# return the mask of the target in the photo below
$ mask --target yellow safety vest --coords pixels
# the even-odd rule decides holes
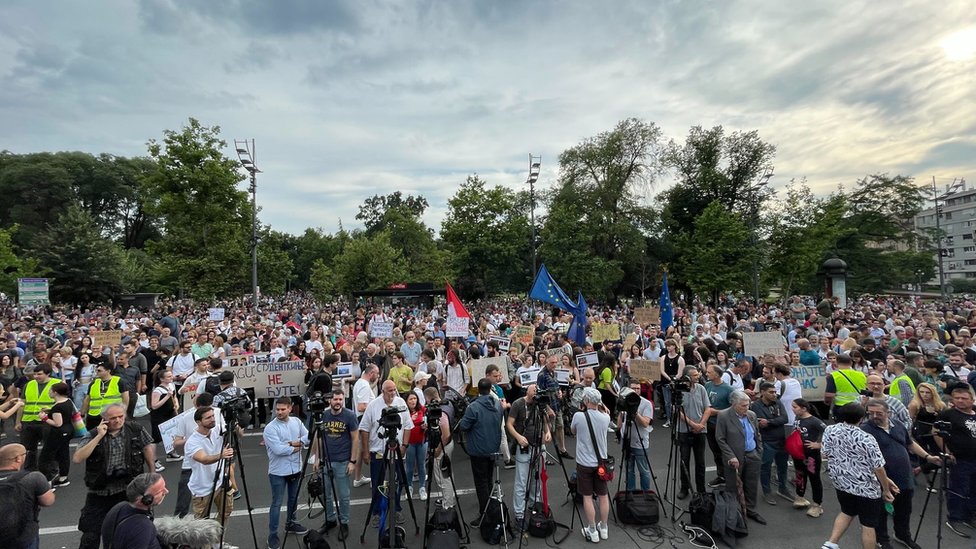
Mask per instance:
[[[866,377],[864,373],[853,369],[846,369],[844,370],[836,370],[831,373],[835,386],[836,391],[833,403],[834,407],[839,407],[855,401],[858,399],[860,391],[866,389]]]
[[[91,381],[89,389],[89,403],[88,416],[99,416],[103,408],[113,403],[122,403],[122,396],[119,387],[120,378],[117,376],[112,376],[109,381],[108,387],[103,394],[101,390],[102,380],[96,378]]]
[[[61,380],[50,378],[43,389],[39,389],[38,381],[34,380],[29,381],[25,388],[25,403],[22,416],[22,422],[36,422],[40,421],[39,413],[42,408],[49,408],[54,405],[55,401],[54,397],[50,393],[50,388]]]
[[[914,383],[911,379],[907,374],[903,373],[894,379],[889,389],[890,396],[898,397],[901,393],[899,382],[900,380],[904,380],[908,382],[911,387],[913,396],[916,390]]]

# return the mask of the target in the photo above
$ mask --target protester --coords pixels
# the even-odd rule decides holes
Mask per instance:
[[[766,520],[756,511],[757,499],[757,491],[763,457],[763,445],[756,413],[749,409],[751,399],[744,391],[736,390],[730,396],[731,407],[718,413],[715,438],[720,449],[724,466],[726,483],[725,490],[737,501],[740,485],[745,498],[747,517],[765,526]]]
[[[179,414],[179,401],[177,397],[172,372],[164,369],[157,371],[154,377],[154,387],[150,394],[149,403],[151,430],[154,444],[161,444],[162,438],[159,426]],[[174,452],[168,452],[166,456],[166,462],[182,461],[183,456]]]
[[[22,501],[13,502],[17,507],[25,511],[24,516],[25,520],[20,527],[19,534],[16,538],[3,540],[4,545],[13,549],[38,549],[40,545],[38,516],[39,518],[40,507],[51,507],[55,502],[55,494],[49,483],[42,473],[35,471],[23,471],[27,451],[26,447],[20,444],[14,443],[0,447],[0,483],[5,484],[19,483],[23,487],[20,491]],[[5,513],[13,512],[15,509],[3,509]]]
[[[759,387],[759,398],[751,404],[750,409],[757,416],[762,443],[762,464],[760,472],[760,482],[763,492],[764,500],[771,505],[776,505],[771,486],[772,466],[775,462],[779,486],[775,494],[792,503],[795,499],[787,487],[787,467],[789,456],[785,449],[786,429],[788,418],[784,405],[777,396],[775,386],[764,381]]]
[[[966,531],[966,526],[976,531],[976,490],[973,486],[976,481],[976,414],[973,389],[967,384],[960,383],[952,387],[949,393],[952,407],[942,411],[938,419],[950,423],[949,437],[944,438],[937,435],[935,439],[938,446],[950,453],[952,466],[949,471],[947,501],[948,517],[947,525],[954,533],[966,539],[973,536]]]
[[[793,458],[794,468],[796,472],[796,497],[793,503],[795,509],[808,508],[806,515],[812,518],[819,518],[823,513],[823,486],[821,477],[822,457],[821,450],[822,446],[821,441],[826,425],[818,418],[812,415],[812,405],[802,398],[797,398],[791,403],[795,415],[794,428],[800,434],[804,452],[802,459]],[[807,484],[811,485],[813,503],[804,498]]]
[[[65,382],[53,384],[49,392],[54,398],[54,404],[48,409],[42,409],[39,416],[40,420],[49,428],[39,458],[39,469],[51,482],[53,488],[63,487],[70,484],[68,477],[70,466],[69,443],[74,433],[72,422],[72,417],[74,410],[73,404],[70,400],[70,388]]]
[[[718,477],[708,484],[713,487],[718,487],[725,484],[726,460],[723,456],[722,451],[716,439],[718,414],[731,407],[731,395],[735,389],[731,384],[726,382],[731,372],[726,371],[717,365],[715,359],[708,359],[705,366],[705,374],[708,379],[704,386],[709,398],[711,413],[707,419],[707,429],[705,433],[713,457]],[[741,377],[738,381],[741,385]]]
[[[427,426],[425,420],[426,409],[421,403],[416,393],[410,392],[405,399],[408,413],[411,419],[412,427],[407,445],[407,450],[405,462],[406,478],[409,496],[412,500],[417,493],[422,501],[426,501],[427,497],[426,484],[426,456],[427,452],[426,431]],[[419,487],[419,491],[415,490],[415,486]]]
[[[52,387],[61,381],[51,377],[52,370],[50,364],[37,364],[32,371],[33,378],[26,385],[23,391],[25,405],[18,409],[15,430],[20,433],[20,442],[27,448],[28,454],[25,463],[25,469],[31,471],[38,470],[38,445],[45,439],[50,428],[47,423],[41,420],[40,415],[42,409],[48,409],[54,404],[55,399],[51,392]]]

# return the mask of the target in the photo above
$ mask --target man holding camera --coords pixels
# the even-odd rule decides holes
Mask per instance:
[[[269,461],[268,473],[271,486],[272,497],[269,512],[269,528],[268,545],[269,549],[278,549],[279,545],[278,529],[281,501],[287,488],[286,532],[301,536],[307,533],[307,529],[296,521],[296,514],[302,467],[301,450],[308,442],[308,432],[301,420],[291,416],[292,408],[291,398],[283,396],[278,398],[275,404],[275,419],[266,426],[263,433],[263,438]]]
[[[976,411],[974,411],[974,395],[972,387],[964,382],[952,386],[949,393],[953,406],[940,413],[941,432],[950,435],[946,437],[936,436],[935,441],[944,452],[946,448],[951,453],[947,497],[948,519],[947,524],[952,531],[964,538],[973,537],[965,528],[976,531],[976,493],[973,487],[976,482]]]
[[[527,386],[526,395],[518,399],[512,404],[507,421],[507,432],[517,444],[514,458],[516,466],[513,497],[513,506],[516,523],[520,528],[524,527],[525,494],[529,471],[531,467],[530,457],[533,450],[541,457],[543,445],[552,441],[548,418],[549,404],[539,402],[537,398],[537,384]],[[534,504],[542,488],[537,482],[531,498]]]
[[[345,407],[345,394],[339,389],[332,391],[329,408],[323,415],[323,433],[327,455],[318,457],[320,463],[327,460],[329,464],[323,469],[330,472],[334,480],[339,502],[338,517],[333,503],[332,486],[330,479],[323,476],[326,512],[325,531],[339,525],[339,539],[344,540],[348,535],[350,488],[352,476],[358,463],[360,450],[358,422],[355,413]]]
[[[82,533],[80,549],[98,549],[100,543],[101,527],[107,513],[116,504],[126,500],[126,487],[132,479],[146,471],[153,471],[155,467],[155,450],[150,434],[138,423],[126,424],[126,410],[121,403],[113,403],[101,409],[102,422],[82,439],[72,459],[75,464],[86,463],[85,481],[88,491],[79,521],[79,529]]]
[[[538,375],[537,382],[539,394],[548,395],[550,399],[550,410],[549,415],[554,420],[553,427],[557,444],[557,449],[560,456],[567,459],[572,459],[566,448],[564,426],[562,415],[559,406],[559,394],[561,391],[555,371],[559,362],[559,358],[553,355],[547,358],[545,366]]]
[[[388,438],[391,434],[389,425],[399,420],[399,431],[396,436],[401,455],[406,455],[406,445],[412,425],[405,401],[397,393],[396,383],[387,379],[382,386],[382,394],[368,404],[358,427],[359,431],[366,434],[360,436],[360,456],[364,464],[370,465],[372,493],[372,506],[375,525],[378,525],[380,494],[379,488],[385,481],[384,462],[383,460]],[[407,479],[401,479],[396,482],[396,519],[398,524],[403,523],[404,519],[401,514],[400,493]],[[392,457],[389,466],[393,464]],[[384,411],[393,408],[388,412]]]
[[[618,423],[618,431],[622,433],[626,423],[630,419],[630,429],[624,434],[624,443],[629,444],[626,462],[626,491],[636,490],[637,471],[639,471],[640,485],[642,491],[650,490],[651,482],[651,473],[647,452],[651,427],[654,411],[652,403],[648,400],[640,396],[640,381],[632,377],[629,386],[630,392],[622,391],[616,408],[619,412]]]
[[[694,452],[695,464],[695,482],[696,492],[701,493],[705,492],[705,472],[704,453],[706,441],[707,420],[713,412],[706,389],[699,383],[700,373],[695,366],[686,366],[682,373],[682,379],[676,380],[673,385],[675,399],[681,399],[677,429],[680,452],[681,487],[678,494],[679,499],[688,498],[690,486],[690,461],[692,452]],[[680,391],[680,385],[687,382],[687,391]]]

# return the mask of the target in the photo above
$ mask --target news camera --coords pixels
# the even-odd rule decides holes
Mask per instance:
[[[250,423],[250,411],[252,407],[252,403],[246,394],[242,393],[235,396],[222,400],[219,407],[224,416],[226,422],[229,426],[235,423],[246,425]]]
[[[428,403],[426,407],[426,414],[425,418],[429,430],[433,430],[439,428],[440,422],[444,412],[443,413],[442,402],[439,400],[435,400]]]
[[[640,394],[628,387],[624,387],[619,392],[617,396],[616,409],[619,412],[635,415],[640,404],[641,398]]]
[[[383,409],[378,422],[383,431],[378,437],[393,440],[397,436],[397,432],[402,428],[402,422],[400,414],[406,411],[404,408],[389,406]]]
[[[307,403],[309,411],[315,414],[322,414],[329,406],[329,400],[323,392],[319,391],[315,391],[308,396]]]

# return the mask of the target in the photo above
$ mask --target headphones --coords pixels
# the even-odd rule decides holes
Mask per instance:
[[[140,501],[144,506],[150,507],[154,504],[155,496],[148,494],[143,494]]]

